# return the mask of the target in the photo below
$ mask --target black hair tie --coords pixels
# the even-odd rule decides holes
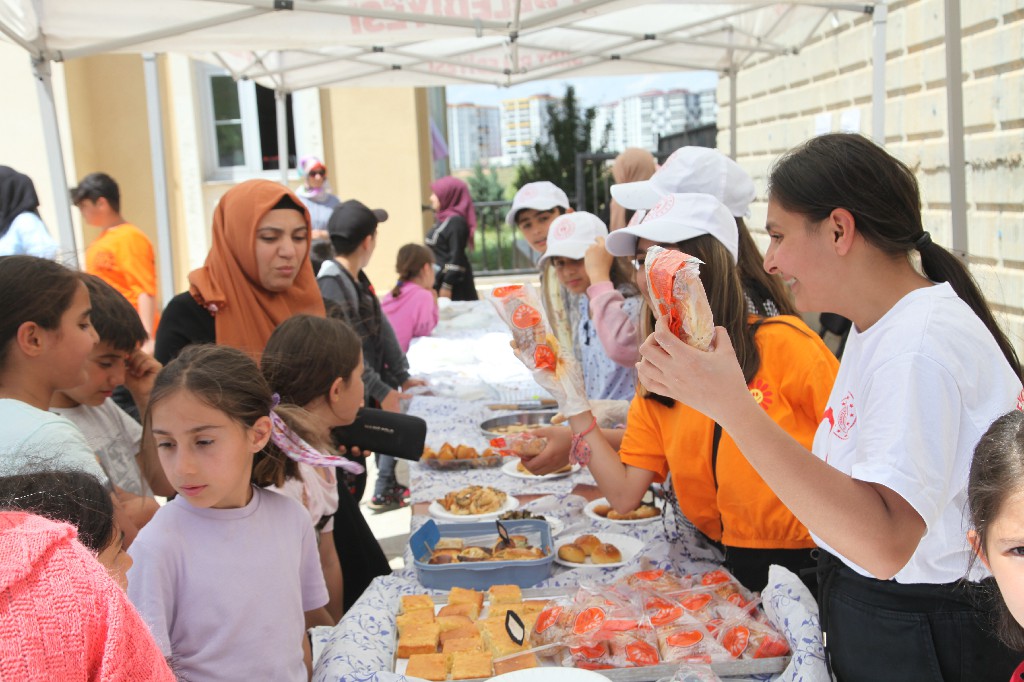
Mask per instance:
[[[925,247],[933,243],[931,239],[930,233],[926,231],[923,231],[914,238],[914,248],[920,252]]]

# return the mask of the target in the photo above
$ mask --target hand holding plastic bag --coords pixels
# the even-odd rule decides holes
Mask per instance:
[[[532,286],[527,284],[495,288],[489,298],[500,316],[510,328],[513,336],[513,348],[517,356],[531,372],[536,382],[548,391],[557,400],[560,412],[568,417],[588,411],[590,406],[585,393],[582,371],[571,350],[563,353],[548,323],[538,294]]]

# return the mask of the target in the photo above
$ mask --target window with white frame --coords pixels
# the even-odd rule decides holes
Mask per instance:
[[[274,91],[247,80],[236,81],[224,70],[202,64],[198,66],[199,77],[200,107],[206,142],[205,147],[206,175],[208,180],[238,181],[265,174],[269,176],[278,170],[277,111]],[[288,149],[288,168],[295,169],[297,156],[292,97],[290,93],[286,98]]]

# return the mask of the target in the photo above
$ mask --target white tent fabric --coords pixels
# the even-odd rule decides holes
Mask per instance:
[[[415,86],[479,83],[510,85],[545,78],[703,69],[725,71],[758,54],[782,54],[800,49],[832,11],[862,11],[876,3],[820,2],[750,2],[609,0],[132,0],[6,0],[0,6],[0,31],[45,59],[60,60],[106,52],[184,52],[225,65],[235,76],[251,78],[264,85],[287,91],[326,85]]]

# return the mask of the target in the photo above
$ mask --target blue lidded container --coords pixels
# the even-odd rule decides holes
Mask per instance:
[[[428,589],[449,590],[455,586],[483,591],[494,585],[514,584],[523,587],[531,587],[547,579],[552,574],[554,551],[549,524],[545,521],[536,519],[522,519],[501,521],[510,535],[526,535],[532,538],[539,537],[539,542],[533,544],[544,549],[547,555],[542,558],[527,560],[466,562],[461,563],[432,565],[426,562],[440,537],[464,538],[493,536],[494,541],[499,540],[495,521],[467,523],[439,524],[430,519],[409,538],[419,582]]]

